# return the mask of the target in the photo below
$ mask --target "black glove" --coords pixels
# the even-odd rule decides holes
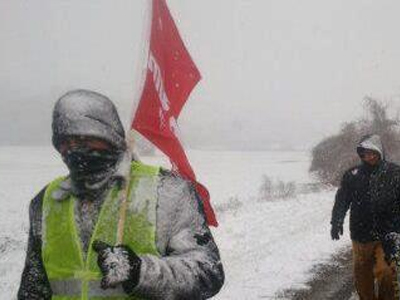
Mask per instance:
[[[389,264],[393,261],[396,261],[396,263],[400,263],[400,233],[394,232],[390,232],[382,237],[381,240],[385,255],[385,259]]]
[[[94,241],[92,247],[98,254],[98,258],[97,262],[103,276],[101,283],[101,288],[106,289],[111,288],[115,288],[118,284],[122,284],[123,289],[128,295],[132,294],[133,290],[139,282],[140,272],[141,260],[128,246],[122,245],[113,246],[101,241]]]
[[[344,225],[340,224],[333,223],[331,227],[331,236],[332,240],[339,240],[341,235],[343,235],[343,226]]]

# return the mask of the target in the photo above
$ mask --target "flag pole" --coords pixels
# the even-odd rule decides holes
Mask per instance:
[[[137,87],[134,95],[136,95],[134,99],[130,116],[130,121],[128,127],[127,133],[134,131],[131,127],[134,119],[136,109],[140,100],[144,88],[147,71],[148,60],[150,49],[150,40],[152,20],[152,12],[153,8],[152,1],[146,1],[144,12],[145,17],[144,18],[144,23],[146,24],[143,28],[142,32],[141,39],[143,45],[141,48],[142,50],[139,58],[140,64],[138,64],[137,68],[140,69],[140,74],[136,83]]]
[[[137,104],[144,86],[145,71],[147,67],[147,60],[149,49],[149,39],[151,27],[152,5],[152,1],[146,1],[145,12],[144,16],[148,16],[145,19],[146,26],[144,28],[141,39],[144,43],[142,55],[144,51],[146,66],[145,64],[146,68],[141,67],[140,73],[140,88],[138,88],[137,101],[133,101],[132,112],[128,126],[126,132],[126,137],[127,151],[128,161],[124,161],[123,163],[127,163],[129,167],[125,175],[124,182],[121,190],[119,194],[119,200],[120,206],[118,223],[117,230],[116,244],[118,245],[123,243],[124,228],[125,224],[127,207],[127,200],[129,195],[130,189],[129,190],[130,185],[131,167],[130,169],[131,160],[134,154],[135,140],[134,136],[134,132],[131,128]]]
[[[134,141],[132,137],[129,135],[126,136],[127,142],[127,147],[126,154],[127,158],[122,161],[123,164],[129,164],[125,167],[124,165],[125,172],[124,177],[125,177],[120,190],[119,195],[119,200],[120,206],[118,223],[117,232],[116,244],[119,245],[123,243],[124,225],[125,225],[127,205],[127,200],[129,192],[131,171],[130,164],[131,159],[133,151]]]

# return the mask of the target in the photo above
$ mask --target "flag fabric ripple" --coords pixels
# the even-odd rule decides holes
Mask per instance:
[[[187,50],[179,34],[178,30],[170,13],[165,0],[153,0],[150,45],[146,78],[141,98],[132,123],[132,128],[139,132],[169,157],[174,171],[193,182],[198,193],[202,200],[204,210],[208,224],[214,226],[218,225],[210,200],[210,195],[206,188],[196,181],[196,176],[189,162],[179,138],[177,122],[180,113],[192,90],[201,78],[200,73]]]

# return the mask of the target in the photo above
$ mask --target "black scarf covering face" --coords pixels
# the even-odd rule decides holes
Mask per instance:
[[[113,150],[96,150],[86,147],[75,147],[63,153],[63,160],[66,164],[69,170],[72,183],[73,193],[80,198],[83,197],[90,198],[94,198],[103,192],[109,186],[112,176],[121,157],[121,152]]]

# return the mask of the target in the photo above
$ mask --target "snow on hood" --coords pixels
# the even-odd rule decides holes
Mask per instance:
[[[357,147],[357,151],[359,154],[359,150],[364,149],[372,150],[378,152],[383,160],[384,156],[384,152],[382,143],[379,135],[373,134],[375,135],[368,135],[362,138]]]
[[[52,128],[53,130],[53,143],[57,150],[60,141],[67,136],[79,136],[94,137],[102,139],[110,143],[119,150],[126,150],[125,133],[123,127],[117,112],[116,108],[110,99],[105,96],[95,92],[87,90],[75,90],[67,93],[58,100],[54,107]]]

